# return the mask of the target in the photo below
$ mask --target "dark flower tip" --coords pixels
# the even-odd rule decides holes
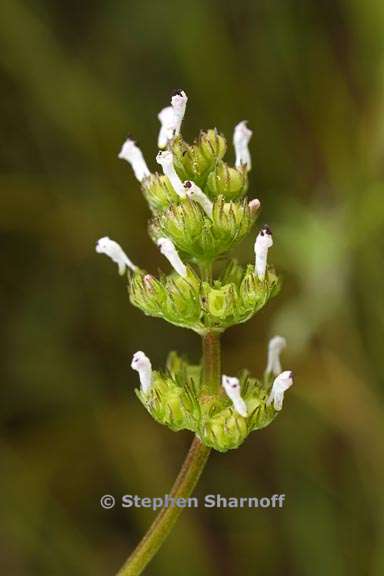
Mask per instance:
[[[262,234],[264,234],[264,233],[269,235],[273,235],[272,234],[271,228],[267,225],[264,225],[261,230]]]

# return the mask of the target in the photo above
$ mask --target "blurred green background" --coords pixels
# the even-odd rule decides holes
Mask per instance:
[[[384,574],[383,342],[384,124],[384,5],[381,0],[252,0],[233,2],[210,0],[173,1],[3,0],[0,7],[1,139],[1,329],[3,360],[1,370],[1,574],[16,576],[113,575],[154,516],[150,510],[101,510],[98,500],[103,493],[157,496],[167,492],[191,440],[189,433],[173,433],[152,421],[133,395],[138,376],[130,370],[131,353],[142,348],[160,368],[171,348],[198,359],[201,345],[196,335],[144,316],[130,306],[123,281],[117,276],[115,265],[94,253],[95,239],[107,234],[121,243],[133,260],[152,272],[167,265],[146,234],[149,212],[128,165],[116,156],[127,133],[135,134],[153,170],[158,128],[157,114],[174,88],[184,88],[190,97],[182,133],[191,140],[201,127],[217,126],[231,139],[234,124],[245,117],[253,130],[251,195],[262,199],[263,219],[273,227],[275,242],[272,259],[285,278],[283,293],[249,323],[230,330],[223,338],[225,372],[232,374],[245,366],[258,375],[264,369],[268,337],[281,332],[290,341],[283,364],[296,372],[295,386],[288,393],[283,413],[270,428],[253,434],[239,451],[212,455],[196,494],[219,493],[230,496],[286,494],[285,510],[196,510],[184,514],[176,530],[148,570],[148,575],[377,576]],[[236,253],[243,263],[253,258],[252,237]]]

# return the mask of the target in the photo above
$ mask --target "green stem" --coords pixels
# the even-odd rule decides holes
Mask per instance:
[[[169,535],[183,509],[176,506],[162,509],[159,513],[142,539],[116,576],[139,576],[158,551]],[[187,498],[192,494],[206,463],[210,453],[210,448],[206,447],[199,439],[195,437],[170,493],[171,498]],[[203,337],[203,384],[211,391],[217,390],[221,377],[220,354],[220,342],[218,334],[209,333]]]
[[[209,332],[203,336],[203,383],[204,387],[209,393],[214,394],[219,390],[221,374],[221,358],[220,337],[218,333]]]

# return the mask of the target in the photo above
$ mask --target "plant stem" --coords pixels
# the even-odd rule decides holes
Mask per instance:
[[[221,374],[221,359],[220,336],[216,333],[210,332],[203,336],[203,384],[205,389],[211,393],[215,394],[219,390]]]
[[[139,576],[159,549],[170,533],[183,509],[176,506],[174,507],[162,508],[145,535],[119,572],[117,576]],[[171,491],[170,496],[174,498],[186,498],[190,496],[201,474],[210,453],[210,449],[204,446],[197,437],[195,437],[185,460],[174,484]]]
[[[139,576],[158,551],[169,535],[183,509],[176,506],[162,509],[155,519],[145,535],[120,570],[116,576]],[[210,448],[206,447],[199,439],[195,437],[170,493],[171,498],[187,498],[192,494],[206,463],[210,453]],[[203,337],[203,384],[211,393],[218,389],[221,375],[220,354],[220,340],[218,334],[210,333]]]

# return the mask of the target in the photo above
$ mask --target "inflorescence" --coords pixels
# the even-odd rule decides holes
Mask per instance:
[[[123,144],[119,157],[130,164],[152,212],[149,228],[151,237],[172,268],[171,273],[156,277],[132,263],[119,244],[105,236],[97,241],[96,251],[107,255],[117,264],[120,275],[127,272],[130,301],[148,315],[160,317],[178,326],[191,329],[203,336],[211,332],[219,334],[229,327],[248,320],[279,291],[280,281],[268,261],[268,253],[274,242],[269,226],[263,226],[256,237],[254,245],[255,261],[243,267],[234,259],[227,259],[226,265],[219,270],[213,280],[206,272],[220,257],[220,261],[252,230],[260,210],[260,200],[246,198],[251,160],[249,145],[252,133],[244,120],[234,128],[233,141],[236,165],[232,166],[223,161],[227,148],[226,139],[215,129],[203,130],[192,144],[185,142],[180,132],[188,98],[183,90],[177,90],[171,98],[171,104],[159,113],[160,127],[156,160],[163,173],[151,173],[140,149],[131,137]],[[174,430],[187,429],[193,431],[203,443],[220,451],[238,447],[251,431],[267,426],[281,410],[285,391],[293,384],[292,371],[281,371],[280,355],[286,344],[284,337],[276,336],[270,340],[266,370],[261,380],[254,379],[245,371],[238,377],[222,375],[222,387],[213,395],[205,391],[201,365],[190,364],[173,352],[169,356],[165,372],[154,371],[148,357],[141,351],[134,353],[131,367],[139,373],[140,389],[136,390],[137,396],[154,419]]]

